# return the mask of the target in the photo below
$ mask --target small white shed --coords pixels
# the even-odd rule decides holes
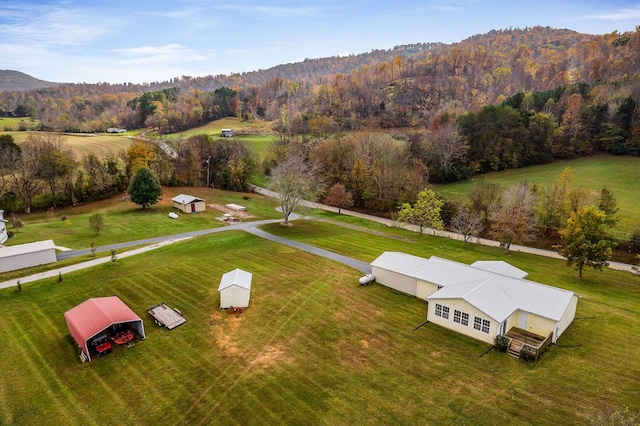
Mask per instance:
[[[29,243],[12,246],[8,246],[0,248],[0,273],[55,262],[57,261],[55,247],[55,243],[51,240],[42,241]]]
[[[172,198],[173,206],[178,209],[184,213],[195,213],[205,211],[206,207],[205,200],[197,197],[185,194],[180,194]]]
[[[252,274],[241,269],[236,269],[226,273],[222,276],[218,290],[220,295],[220,309],[235,308],[246,308],[249,304],[251,290]]]

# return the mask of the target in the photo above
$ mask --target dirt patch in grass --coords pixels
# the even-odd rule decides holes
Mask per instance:
[[[259,352],[250,362],[251,367],[266,368],[271,367],[277,365],[290,361],[290,357],[287,355],[286,351],[283,346],[278,344],[278,345],[269,346],[265,347],[263,351]]]
[[[210,203],[211,204],[207,204],[207,206],[216,210],[220,211],[224,213],[233,213],[235,217],[243,219],[253,218],[254,216],[250,214],[245,211],[240,211],[231,209],[225,206],[220,204]]]

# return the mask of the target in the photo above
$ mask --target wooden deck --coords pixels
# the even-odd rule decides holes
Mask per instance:
[[[516,327],[512,327],[505,335],[505,337],[509,338],[511,342],[507,351],[508,354],[517,358],[520,358],[520,352],[524,346],[527,346],[534,351],[536,360],[540,355],[548,346],[551,342],[552,332],[546,337],[538,335]]]

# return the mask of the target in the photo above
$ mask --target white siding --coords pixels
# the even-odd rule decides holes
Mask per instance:
[[[554,344],[560,336],[569,326],[573,321],[575,317],[577,307],[578,297],[575,293],[562,317],[558,323],[556,323],[556,330],[554,331],[553,342]]]
[[[15,246],[9,246],[0,248],[0,272],[6,272],[44,264],[52,263],[57,261],[55,249],[55,246],[52,240],[23,244]]]
[[[374,266],[372,266],[372,273],[375,277],[376,282],[396,290],[413,296],[417,296],[417,279],[398,273]]]
[[[221,290],[220,291],[220,308],[225,309],[231,307],[241,308],[245,308],[249,306],[250,294],[250,290],[234,285]]]
[[[500,323],[474,307],[465,301],[458,299],[430,299],[428,305],[427,320],[433,323],[473,338],[490,344],[494,343],[495,338],[499,333],[499,329]],[[474,319],[476,316],[490,321],[489,333],[474,329]],[[465,326],[454,321],[454,312],[456,309],[462,312],[469,314],[469,324]],[[449,308],[449,318],[447,319],[435,315],[435,310],[436,304],[440,304]]]
[[[438,290],[438,286],[436,284],[421,280],[418,280],[417,287],[417,292],[416,296],[421,299],[425,300],[424,299],[432,294]]]

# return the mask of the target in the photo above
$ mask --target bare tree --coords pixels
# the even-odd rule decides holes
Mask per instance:
[[[10,149],[2,151],[2,170],[6,176],[10,187],[18,196],[21,199],[25,213],[30,213],[34,197],[42,189],[42,182],[38,176],[38,145],[32,140],[28,138],[21,144],[19,149]]]
[[[74,154],[66,144],[63,136],[59,134],[49,133],[33,133],[28,136],[27,140],[33,144],[37,152],[38,170],[38,176],[47,182],[51,191],[53,207],[56,208],[57,186],[58,181],[73,173],[75,166]]]
[[[322,188],[322,183],[317,175],[302,156],[292,155],[284,159],[274,166],[271,172],[271,176],[267,186],[271,190],[280,194],[282,212],[284,220],[284,224],[288,224],[289,216],[301,200],[305,199],[311,201],[315,201]]]
[[[451,221],[451,228],[453,231],[462,235],[465,244],[471,236],[478,237],[484,228],[482,219],[479,214],[472,212],[466,207],[461,207]]]
[[[507,188],[502,194],[499,201],[493,204],[490,210],[491,231],[493,235],[508,252],[512,243],[522,243],[530,240],[533,238],[536,226],[535,206],[536,202],[535,196],[526,182],[521,184]]]

